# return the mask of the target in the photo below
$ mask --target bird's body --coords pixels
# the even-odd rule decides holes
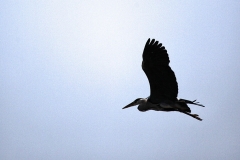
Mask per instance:
[[[178,90],[178,86],[175,75],[169,65],[170,61],[166,50],[163,46],[153,39],[152,40],[148,39],[143,52],[143,56],[142,67],[149,81],[151,92],[150,96],[147,98],[139,98],[123,108],[124,109],[135,105],[139,105],[138,110],[143,112],[148,110],[163,111],[177,111],[188,115],[199,120],[203,120],[196,114],[191,114],[191,111],[187,104],[191,104],[198,105],[204,107],[204,106],[195,101],[191,101],[183,99],[177,99]]]

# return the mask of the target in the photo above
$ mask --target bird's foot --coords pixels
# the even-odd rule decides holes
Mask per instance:
[[[196,114],[192,114],[192,117],[197,119],[201,121],[203,120],[199,117],[200,116]]]

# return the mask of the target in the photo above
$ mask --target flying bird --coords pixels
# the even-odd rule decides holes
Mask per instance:
[[[144,112],[149,110],[162,111],[177,111],[185,114],[197,119],[201,121],[202,119],[196,114],[191,114],[191,110],[187,104],[191,104],[196,105],[203,107],[205,107],[195,100],[193,101],[188,100],[184,99],[177,99],[178,91],[178,84],[174,73],[169,65],[170,62],[167,51],[163,45],[154,39],[148,39],[147,41],[142,55],[143,59],[142,64],[142,68],[146,75],[148,79],[150,86],[150,96],[146,98],[138,98],[131,103],[121,109],[129,108],[133,106],[138,105],[138,110]]]

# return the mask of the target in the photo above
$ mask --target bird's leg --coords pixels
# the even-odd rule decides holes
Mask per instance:
[[[180,112],[190,116],[198,120],[202,121],[202,120],[197,114],[193,114],[186,112],[177,110]]]

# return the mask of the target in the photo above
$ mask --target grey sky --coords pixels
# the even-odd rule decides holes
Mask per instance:
[[[240,107],[238,102],[240,91],[239,53],[240,49],[240,2],[232,0],[226,1],[160,1],[155,0],[141,1],[122,0],[118,1],[78,1],[74,0],[52,1],[25,1],[0,1],[0,95],[0,159],[9,160],[43,159],[48,160],[82,159],[95,160],[111,159],[122,160],[144,160],[148,159],[155,160],[163,159],[176,160],[229,159],[234,160],[240,158]],[[192,100],[196,99],[207,107],[190,106],[193,112],[199,114],[203,121],[201,122],[183,114],[150,111],[142,114],[135,108],[121,110],[125,105],[137,98],[149,96],[149,85],[146,77],[141,68],[141,55],[147,38],[154,38],[160,41],[168,51],[171,63],[170,64],[176,75],[179,86],[179,97]]]

